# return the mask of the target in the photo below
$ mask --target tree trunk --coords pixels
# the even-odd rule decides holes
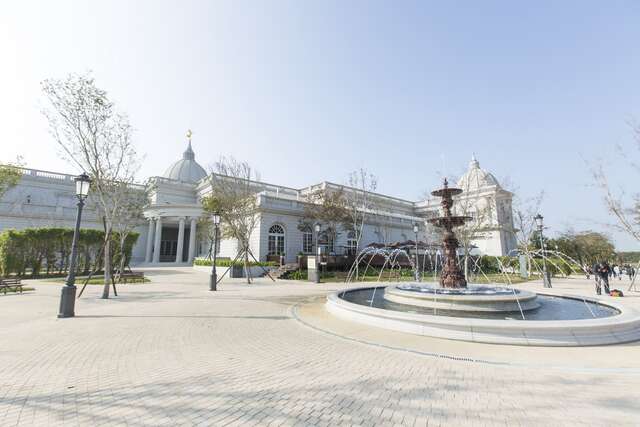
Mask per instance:
[[[251,277],[249,271],[249,250],[248,245],[245,245],[244,256],[244,263],[245,273],[247,281],[247,284],[251,284]]]
[[[124,270],[125,264],[125,257],[124,253],[125,249],[125,245],[126,235],[124,239],[121,236],[120,243],[120,259],[118,273],[116,278],[116,282],[119,282],[119,280]]]
[[[468,264],[469,256],[468,251],[465,251],[464,262],[464,274],[465,280],[469,281],[468,274]]]
[[[110,241],[110,229],[105,233],[104,256],[104,284],[102,296],[102,299],[108,299],[110,290],[111,282],[111,264]]]

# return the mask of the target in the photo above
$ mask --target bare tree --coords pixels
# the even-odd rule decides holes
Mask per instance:
[[[313,229],[313,225],[317,223],[321,224],[329,246],[331,241],[335,244],[340,234],[340,228],[350,228],[351,224],[344,188],[340,186],[336,187],[331,187],[327,186],[322,188],[314,189],[304,196],[305,205],[303,216],[300,221],[298,227],[300,230]]]
[[[129,195],[129,191],[122,191],[134,183],[135,174],[139,165],[137,154],[131,140],[132,128],[126,115],[118,112],[106,92],[96,86],[90,74],[80,75],[72,74],[64,79],[48,79],[42,82],[42,89],[49,102],[48,106],[43,112],[49,122],[51,133],[62,149],[62,154],[65,159],[90,175],[92,180],[92,188],[91,195],[104,219],[105,229],[104,256],[104,285],[102,298],[108,298],[112,264],[110,242],[115,219]]]
[[[374,202],[372,193],[377,189],[377,177],[362,168],[349,174],[349,182],[350,189],[345,192],[345,205],[350,222],[350,228],[354,233],[356,244],[355,252],[359,250],[364,229],[364,225],[368,214],[372,212],[374,208]]]
[[[460,246],[463,251],[464,270],[465,278],[468,278],[469,262],[469,258],[474,247],[473,241],[484,239],[488,236],[489,230],[494,221],[494,213],[496,209],[495,203],[493,199],[483,194],[481,190],[482,183],[467,179],[462,186],[463,193],[456,198],[454,205],[455,215],[469,216],[471,218],[464,225],[456,229],[456,233]]]
[[[601,161],[594,165],[590,165],[591,173],[596,186],[601,191],[606,208],[612,215],[615,219],[615,223],[610,225],[615,229],[632,237],[640,243],[640,194],[636,193],[628,196],[622,188],[615,189],[604,166]],[[632,157],[628,151],[618,147],[622,155],[628,166],[632,168],[636,173],[640,171],[640,165],[634,161]],[[640,149],[640,124],[633,122],[629,123],[635,143],[636,149]]]
[[[202,201],[204,210],[210,213],[217,211],[221,218],[222,230],[222,238],[236,239],[239,246],[239,254],[243,255],[247,283],[251,284],[251,277],[249,273],[249,256],[252,255],[250,248],[250,238],[260,220],[258,200],[258,193],[261,189],[258,183],[259,175],[245,162],[240,162],[232,158],[223,157],[214,166],[209,176],[209,180],[212,192]]]
[[[144,222],[144,217],[143,213],[145,208],[149,202],[149,197],[152,184],[148,183],[147,184],[138,186],[130,185],[117,187],[117,191],[123,192],[118,198],[121,202],[120,209],[114,212],[114,219],[113,223],[114,229],[117,233],[119,246],[119,256],[116,282],[118,281],[128,263],[125,247],[128,238],[137,226]]]
[[[527,262],[527,270],[531,275],[532,263],[532,249],[530,243],[537,229],[534,217],[539,213],[541,204],[544,197],[544,191],[541,191],[533,197],[523,199],[517,196],[513,200],[513,218],[514,222],[513,227],[510,231],[514,235],[518,249],[521,254],[525,255]]]

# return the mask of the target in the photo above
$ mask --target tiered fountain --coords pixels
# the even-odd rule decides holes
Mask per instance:
[[[329,295],[326,304],[328,311],[344,319],[387,329],[434,337],[478,342],[525,345],[570,346],[609,344],[640,340],[640,312],[605,300],[547,293],[537,293],[505,286],[468,284],[458,264],[458,242],[453,228],[463,226],[471,217],[452,215],[453,197],[461,193],[460,189],[449,187],[445,178],[444,187],[431,193],[441,198],[443,216],[429,220],[434,225],[443,229],[443,259],[439,283],[412,282],[408,283],[394,283],[350,289]],[[385,265],[390,261],[392,269],[398,256],[395,249],[392,256],[387,254]],[[356,264],[370,253],[356,257]],[[408,252],[401,250],[405,257],[410,260]]]
[[[453,229],[464,225],[472,217],[464,216],[456,216],[452,214],[453,196],[460,194],[463,190],[456,188],[450,188],[445,177],[443,188],[430,193],[442,199],[441,203],[443,216],[430,219],[430,223],[444,230],[443,237],[443,263],[439,285],[416,283],[391,286],[386,289],[384,296],[387,300],[399,303],[455,311],[494,312],[521,312],[538,308],[535,293],[505,287],[491,286],[468,285],[463,273],[459,267],[457,253],[459,244]]]

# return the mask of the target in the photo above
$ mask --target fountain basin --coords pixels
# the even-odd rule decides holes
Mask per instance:
[[[434,284],[421,284],[404,284],[386,287],[384,291],[384,298],[397,303],[453,311],[496,312],[508,312],[529,311],[540,307],[536,293],[498,286],[486,286],[470,285],[466,288],[441,288]]]
[[[609,313],[607,317],[573,320],[516,320],[517,313],[510,319],[495,319],[447,316],[392,310],[351,302],[340,296],[352,292],[371,290],[375,288],[358,288],[331,294],[327,297],[326,308],[332,314],[343,319],[390,330],[431,337],[483,343],[535,346],[581,346],[615,344],[640,340],[640,312],[634,309],[600,299],[584,298],[585,302],[604,307]],[[549,293],[540,293],[551,298],[562,298],[575,302],[582,302],[582,297]],[[375,290],[379,293],[384,292],[384,287],[380,287]]]

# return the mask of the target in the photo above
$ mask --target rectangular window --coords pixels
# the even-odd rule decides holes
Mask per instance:
[[[333,236],[329,236],[331,237],[328,237],[327,248],[329,254],[333,254],[335,253],[334,240]]]
[[[350,256],[356,255],[357,249],[357,243],[355,239],[351,238],[347,239],[347,247],[346,249],[347,255],[352,255]]]
[[[268,255],[284,255],[284,236],[270,235],[268,238]]]
[[[304,253],[313,253],[313,234],[310,232],[304,232],[303,235],[303,242],[302,244]]]

